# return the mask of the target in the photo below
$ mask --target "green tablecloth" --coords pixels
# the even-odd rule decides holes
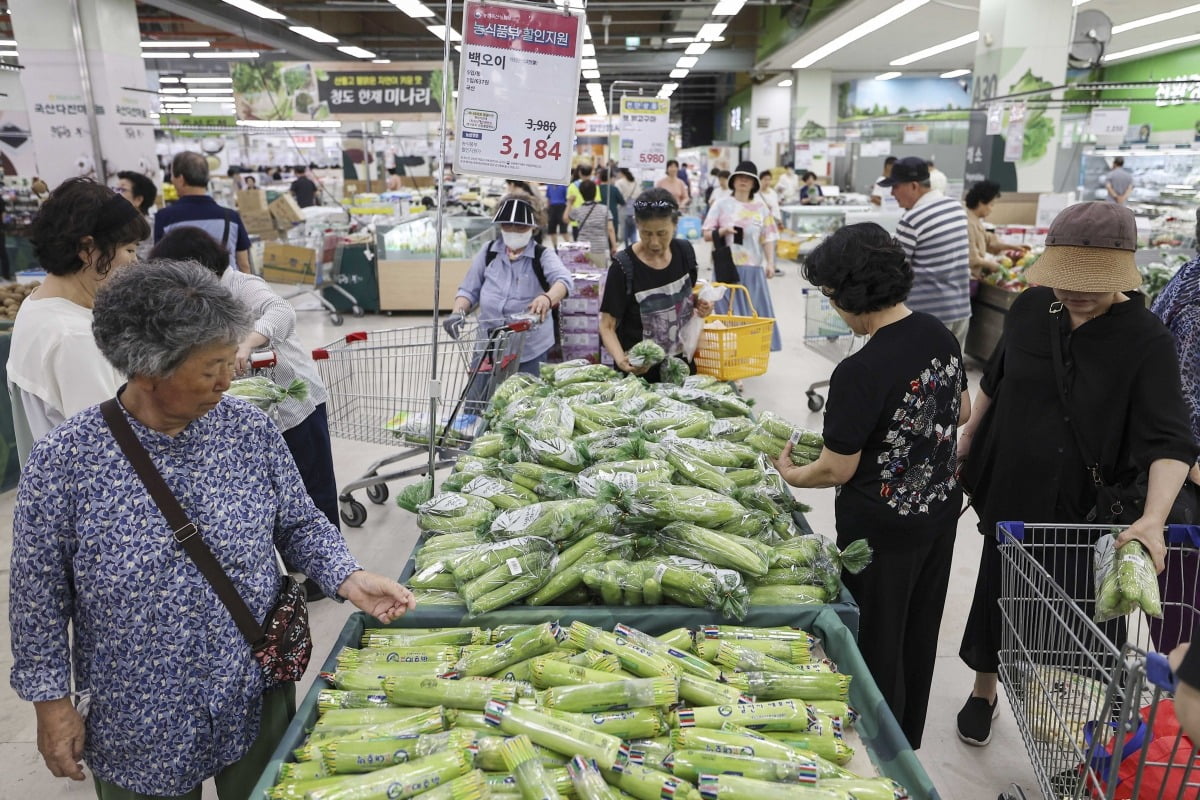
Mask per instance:
[[[860,714],[857,729],[871,758],[881,773],[899,782],[909,790],[912,800],[940,800],[940,796],[912,750],[869,673],[855,642],[855,638],[831,608],[823,606],[801,606],[793,608],[762,609],[754,624],[768,626],[798,626],[822,638],[826,654],[838,664],[840,670],[853,676],[850,693],[851,704]],[[694,628],[717,623],[711,612],[686,608],[687,614],[664,614],[662,608],[627,608],[621,609],[577,608],[556,617],[564,626],[576,620],[599,625],[598,619],[617,617],[620,621],[652,635],[658,635],[681,625]],[[291,752],[299,746],[318,717],[317,698],[320,691],[332,687],[322,679],[317,679],[299,707],[295,718],[277,747],[267,768],[250,795],[250,800],[266,800],[268,789],[275,784],[282,762],[294,760]],[[363,630],[368,627],[384,627],[363,612],[350,616],[321,671],[335,671],[337,654],[345,647],[359,647]],[[443,615],[431,613],[433,606],[412,612],[386,627],[411,628],[438,626]],[[544,608],[539,621],[556,618]]]

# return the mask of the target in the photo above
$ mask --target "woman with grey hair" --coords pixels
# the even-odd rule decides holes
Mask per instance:
[[[36,443],[20,480],[13,531],[10,620],[14,663],[10,682],[20,696],[36,705],[39,750],[53,775],[84,780],[80,759],[89,764],[100,800],[148,795],[200,797],[200,783],[215,776],[221,800],[246,797],[294,710],[294,684],[271,684],[223,602],[180,545],[96,406],[76,415]],[[255,617],[263,620],[275,604],[281,585],[275,550],[334,597],[343,598],[386,623],[416,606],[411,592],[391,580],[362,570],[339,532],[311,502],[278,429],[266,415],[242,400],[224,395],[234,372],[237,346],[251,327],[248,313],[210,272],[192,263],[158,261],[130,266],[110,277],[96,295],[93,328],[99,351],[129,380],[116,394],[129,426]],[[86,722],[74,701],[90,698]]]

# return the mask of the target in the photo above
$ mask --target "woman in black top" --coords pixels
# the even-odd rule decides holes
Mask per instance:
[[[956,479],[956,427],[968,418],[970,405],[960,345],[935,317],[907,309],[904,303],[914,277],[900,245],[880,225],[866,223],[847,226],[834,233],[806,259],[803,276],[821,290],[855,333],[871,337],[861,350],[842,361],[831,375],[822,454],[815,463],[801,468],[791,465],[789,444],[775,465],[790,484],[806,488],[839,487],[835,507],[838,547],[865,538],[876,552],[871,564],[858,575],[844,574],[842,579],[860,606],[860,647],[871,672],[914,749],[920,747],[936,655],[938,629],[943,610],[962,495]]]
[[[645,377],[650,383],[661,380],[659,365],[636,368],[629,363],[626,353],[632,346],[645,339],[655,340],[669,356],[680,356],[690,363],[695,353],[683,353],[682,332],[693,315],[704,317],[712,313],[712,304],[695,297],[693,291],[697,278],[696,259],[691,243],[674,237],[679,214],[678,204],[668,190],[653,188],[642,193],[632,205],[640,241],[616,254],[609,269],[600,309],[600,331],[602,343],[620,370]]]
[[[1049,228],[1046,251],[1028,271],[1029,280],[1041,286],[1023,292],[1006,316],[1004,335],[976,395],[972,416],[960,433],[959,454],[985,539],[974,598],[960,650],[960,658],[977,673],[972,694],[958,716],[958,734],[966,744],[987,745],[995,712],[1001,629],[999,606],[1001,572],[995,525],[1002,521],[1084,524],[1096,504],[1096,491],[1077,439],[1102,466],[1106,483],[1129,485],[1140,475],[1148,475],[1149,490],[1142,517],[1119,536],[1118,545],[1137,537],[1146,546],[1161,572],[1164,562],[1163,524],[1195,455],[1172,337],[1135,291],[1142,283],[1134,259],[1136,228],[1133,214],[1119,205],[1101,202],[1077,204],[1061,212]],[[1030,551],[1073,599],[1090,597],[1093,580],[1090,558],[1078,548],[1042,547],[1035,540]],[[1105,631],[1119,645],[1125,636],[1117,624]],[[1058,337],[1063,366],[1056,369],[1053,339]],[[1062,372],[1068,408],[1061,397],[1057,373]]]

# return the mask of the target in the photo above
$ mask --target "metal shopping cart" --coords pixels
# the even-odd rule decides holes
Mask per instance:
[[[435,468],[450,465],[484,427],[483,413],[496,387],[518,370],[526,332],[535,324],[525,316],[506,321],[482,322],[472,315],[454,339],[430,325],[350,334],[312,353],[329,394],[328,413],[331,436],[382,445],[408,444],[402,451],[372,463],[362,477],[343,486],[339,494],[341,520],[351,527],[361,526],[367,517],[366,507],[351,494],[364,487],[369,500],[378,505],[388,501],[387,482],[428,472],[429,460],[383,473],[382,468],[429,453],[429,432],[433,430]],[[438,337],[437,372],[433,374],[435,331]]]
[[[829,299],[817,289],[807,288],[802,290],[805,310],[805,326],[804,343],[806,347],[836,363],[860,348],[867,338],[855,334],[831,305]],[[829,379],[812,383],[806,391],[809,409],[814,412],[821,411],[827,399],[819,390],[827,388],[830,384]]]
[[[1161,686],[1169,686],[1165,657],[1155,652],[1190,640],[1200,618],[1196,603],[1197,578],[1200,574],[1199,528],[1169,525],[1167,568],[1161,577],[1164,612],[1161,620],[1150,620],[1139,612],[1100,625],[1094,622],[1092,557],[1096,538],[1114,529],[1107,526],[1057,526],[1003,523],[999,527],[1002,635],[998,670],[1045,800],[1148,800],[1200,799],[1200,763],[1191,741],[1178,732],[1170,697]],[[1001,795],[1001,800],[1026,796],[1015,786],[1016,795]]]

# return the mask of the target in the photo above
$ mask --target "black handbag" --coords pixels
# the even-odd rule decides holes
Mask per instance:
[[[269,683],[296,681],[302,677],[311,657],[312,641],[305,592],[301,584],[286,573],[278,599],[268,615],[265,627],[259,623],[203,539],[196,525],[191,522],[126,420],[116,398],[101,403],[100,410],[115,439],[130,462],[174,533],[174,539],[194,562],[226,607],[245,638]]]
[[[712,255],[715,282],[730,284],[741,284],[741,279],[734,261],[732,248],[722,244],[713,248]]]
[[[1148,491],[1148,473],[1141,473],[1132,484],[1123,484],[1110,481],[1098,459],[1093,459],[1076,424],[1068,399],[1065,361],[1062,355],[1061,306],[1058,311],[1052,311],[1056,322],[1051,327],[1051,350],[1057,388],[1080,453],[1083,458],[1096,493],[1096,503],[1086,516],[1086,522],[1094,524],[1130,525],[1142,516]],[[1167,516],[1167,524],[1200,525],[1200,487],[1186,478]]]

